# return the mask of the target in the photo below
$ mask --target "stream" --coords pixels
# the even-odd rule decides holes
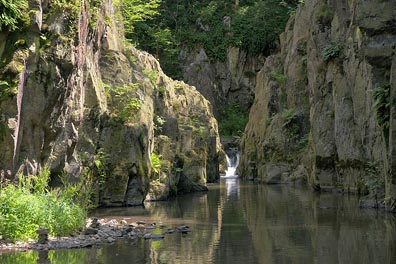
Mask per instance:
[[[92,214],[100,218],[115,218],[119,220],[157,222],[161,222],[169,227],[185,224],[191,226],[192,232],[187,234],[175,233],[166,235],[164,240],[119,240],[115,243],[98,248],[44,251],[12,252],[0,255],[0,263],[169,263],[344,263],[396,263],[396,215],[370,209],[359,209],[358,197],[331,193],[315,193],[306,187],[279,185],[258,185],[248,182],[244,182],[235,177],[221,180],[219,184],[209,185],[209,192],[184,195],[165,202],[146,203],[145,207],[113,208],[98,209]]]

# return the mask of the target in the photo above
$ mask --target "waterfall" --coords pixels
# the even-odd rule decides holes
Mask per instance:
[[[232,152],[230,152],[226,154],[227,166],[226,175],[223,177],[228,177],[237,176],[236,171],[236,169],[239,163],[240,157],[239,151],[237,149],[233,149]]]

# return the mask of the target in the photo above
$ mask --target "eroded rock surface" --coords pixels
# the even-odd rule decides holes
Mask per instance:
[[[95,9],[84,4],[70,8],[59,9],[54,3],[46,1],[29,1],[31,24],[18,31],[10,33],[1,32],[0,54],[2,61],[1,78],[8,81],[7,92],[1,93],[0,108],[0,171],[3,179],[13,179],[16,173],[37,174],[46,163],[51,171],[51,184],[59,185],[59,175],[66,175],[71,182],[89,178],[95,183],[95,195],[98,205],[116,206],[141,204],[148,194],[148,199],[164,199],[177,192],[203,190],[207,181],[215,181],[218,177],[218,154],[220,147],[216,121],[213,116],[210,103],[193,87],[171,79],[164,75],[157,61],[150,55],[124,44],[121,25],[112,1],[101,1]],[[95,10],[99,11],[97,15],[90,14]]]
[[[365,193],[369,193],[385,203],[389,209],[395,209],[395,139],[394,104],[386,105],[394,99],[396,58],[396,33],[394,29],[396,21],[396,3],[392,1],[335,1],[313,0],[305,3],[289,21],[285,31],[281,36],[281,51],[276,55],[268,57],[256,80],[255,100],[250,113],[250,118],[242,142],[242,157],[239,173],[247,178],[257,174],[257,179],[266,182],[274,180],[274,166],[288,167],[287,171],[291,174],[298,168],[298,172],[292,177],[283,177],[276,173],[277,182],[288,181],[297,175],[301,179],[301,173],[306,172],[305,178],[315,189],[335,189]]]

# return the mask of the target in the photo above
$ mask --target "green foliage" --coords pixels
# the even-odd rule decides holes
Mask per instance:
[[[283,110],[281,114],[283,121],[282,127],[283,127],[285,132],[287,133],[288,139],[287,138],[288,143],[292,142],[293,144],[287,147],[291,150],[299,150],[303,149],[307,146],[308,142],[308,136],[307,134],[303,134],[302,128],[298,121],[299,117],[297,112],[296,110],[291,108],[292,109],[287,109]]]
[[[210,59],[225,60],[228,47],[233,46],[239,47],[253,54],[267,53],[277,45],[278,36],[284,29],[290,9],[296,7],[300,1],[295,0],[285,1],[272,0],[244,1],[235,4],[230,1],[211,0],[195,1],[181,1],[163,0],[157,8],[158,13],[151,13],[150,19],[140,21],[136,19],[131,25],[127,25],[127,32],[126,36],[140,48],[156,55],[159,59],[162,67],[169,76],[178,79],[182,78],[179,66],[180,53],[185,47],[190,48],[203,47]]]
[[[373,107],[376,114],[377,120],[379,125],[385,130],[389,129],[390,117],[390,88],[389,84],[384,86],[379,86],[374,89],[372,93],[374,99],[374,103]]]
[[[138,112],[141,108],[143,102],[137,97],[136,90],[138,86],[137,84],[130,84],[122,86],[112,86],[107,84],[103,84],[105,89],[106,96],[109,101],[113,107],[113,113],[116,117],[120,119],[121,122],[132,122],[133,118]]]
[[[363,178],[363,181],[367,190],[371,196],[375,197],[377,199],[379,194],[381,193],[381,189],[383,192],[384,184],[385,186],[384,180],[379,171],[379,167],[377,162],[368,162],[365,168],[366,173]]]
[[[89,27],[92,29],[94,29],[97,23],[99,16],[101,1],[99,0],[92,0],[90,1],[86,1],[87,8],[89,11],[90,18],[89,19]],[[109,16],[106,16],[105,19],[105,24],[108,25],[109,25],[111,20]]]
[[[283,86],[286,82],[287,78],[285,74],[283,74],[283,69],[280,67],[277,68],[272,70],[271,73],[272,77],[280,84],[278,85],[282,85]]]
[[[284,119],[283,125],[281,126],[286,127],[289,125],[295,120],[297,116],[297,111],[296,113],[295,109],[286,109],[281,113],[282,115],[283,120]]]
[[[4,100],[17,94],[18,90],[17,84],[18,80],[14,80],[8,81],[4,80],[0,80],[0,101]]]
[[[155,153],[152,153],[151,156],[151,166],[153,174],[154,175],[159,175],[160,172],[162,167],[162,159],[161,161],[162,156]]]
[[[134,34],[135,24],[139,22],[143,22],[151,19],[158,14],[158,7],[162,0],[151,0],[147,1],[141,0],[120,0],[120,6],[121,10],[124,20],[125,33],[127,38]]]
[[[156,84],[159,74],[158,71],[152,70],[144,70],[143,73],[150,81],[151,83]]]
[[[10,184],[0,190],[0,234],[3,238],[10,239],[13,241],[24,240],[37,237],[36,230],[41,226],[51,229],[51,235],[57,236],[68,235],[72,232],[84,227],[86,215],[86,210],[77,203],[78,196],[81,190],[77,188],[73,189],[74,185],[70,185],[63,189],[49,190],[48,183],[50,173],[46,166],[38,176],[28,176],[18,175],[18,186]]]
[[[332,19],[334,15],[334,13],[330,6],[328,4],[324,3],[318,9],[316,15],[316,19],[320,24],[325,25],[325,26],[330,25]]]
[[[239,105],[234,103],[235,104],[230,104],[226,105],[223,109],[220,109],[220,115],[223,117],[219,121],[219,132],[221,136],[238,136],[242,135],[248,120],[248,112],[240,108]]]
[[[340,56],[343,50],[343,45],[338,42],[331,42],[327,47],[326,46],[322,52],[322,55],[325,61],[328,61],[332,59],[336,58]]]
[[[159,133],[160,132],[162,131],[162,128],[166,121],[165,118],[162,117],[158,115],[155,115],[154,120],[154,128],[155,132]]]
[[[26,10],[27,12],[28,2],[25,0],[1,0],[0,3],[0,11],[1,9],[0,18],[0,31],[5,30],[14,31],[19,28],[21,21],[25,19]]]
[[[71,22],[75,22],[78,17],[78,15],[80,11],[80,0],[52,0],[50,4],[51,4],[51,6],[56,12],[60,12],[68,15],[68,21]],[[98,4],[94,4],[100,1],[93,0],[89,2],[92,3],[92,7],[96,6]],[[93,13],[97,11],[98,10],[89,10]],[[88,7],[91,7],[89,4],[88,5]],[[73,25],[68,25],[71,26]]]

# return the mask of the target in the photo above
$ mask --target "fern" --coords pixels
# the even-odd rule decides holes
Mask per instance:
[[[20,22],[22,21],[28,6],[28,5],[27,1],[23,0],[0,0],[0,10],[2,10],[0,14],[0,31],[5,30],[14,31],[19,28],[18,27]]]

